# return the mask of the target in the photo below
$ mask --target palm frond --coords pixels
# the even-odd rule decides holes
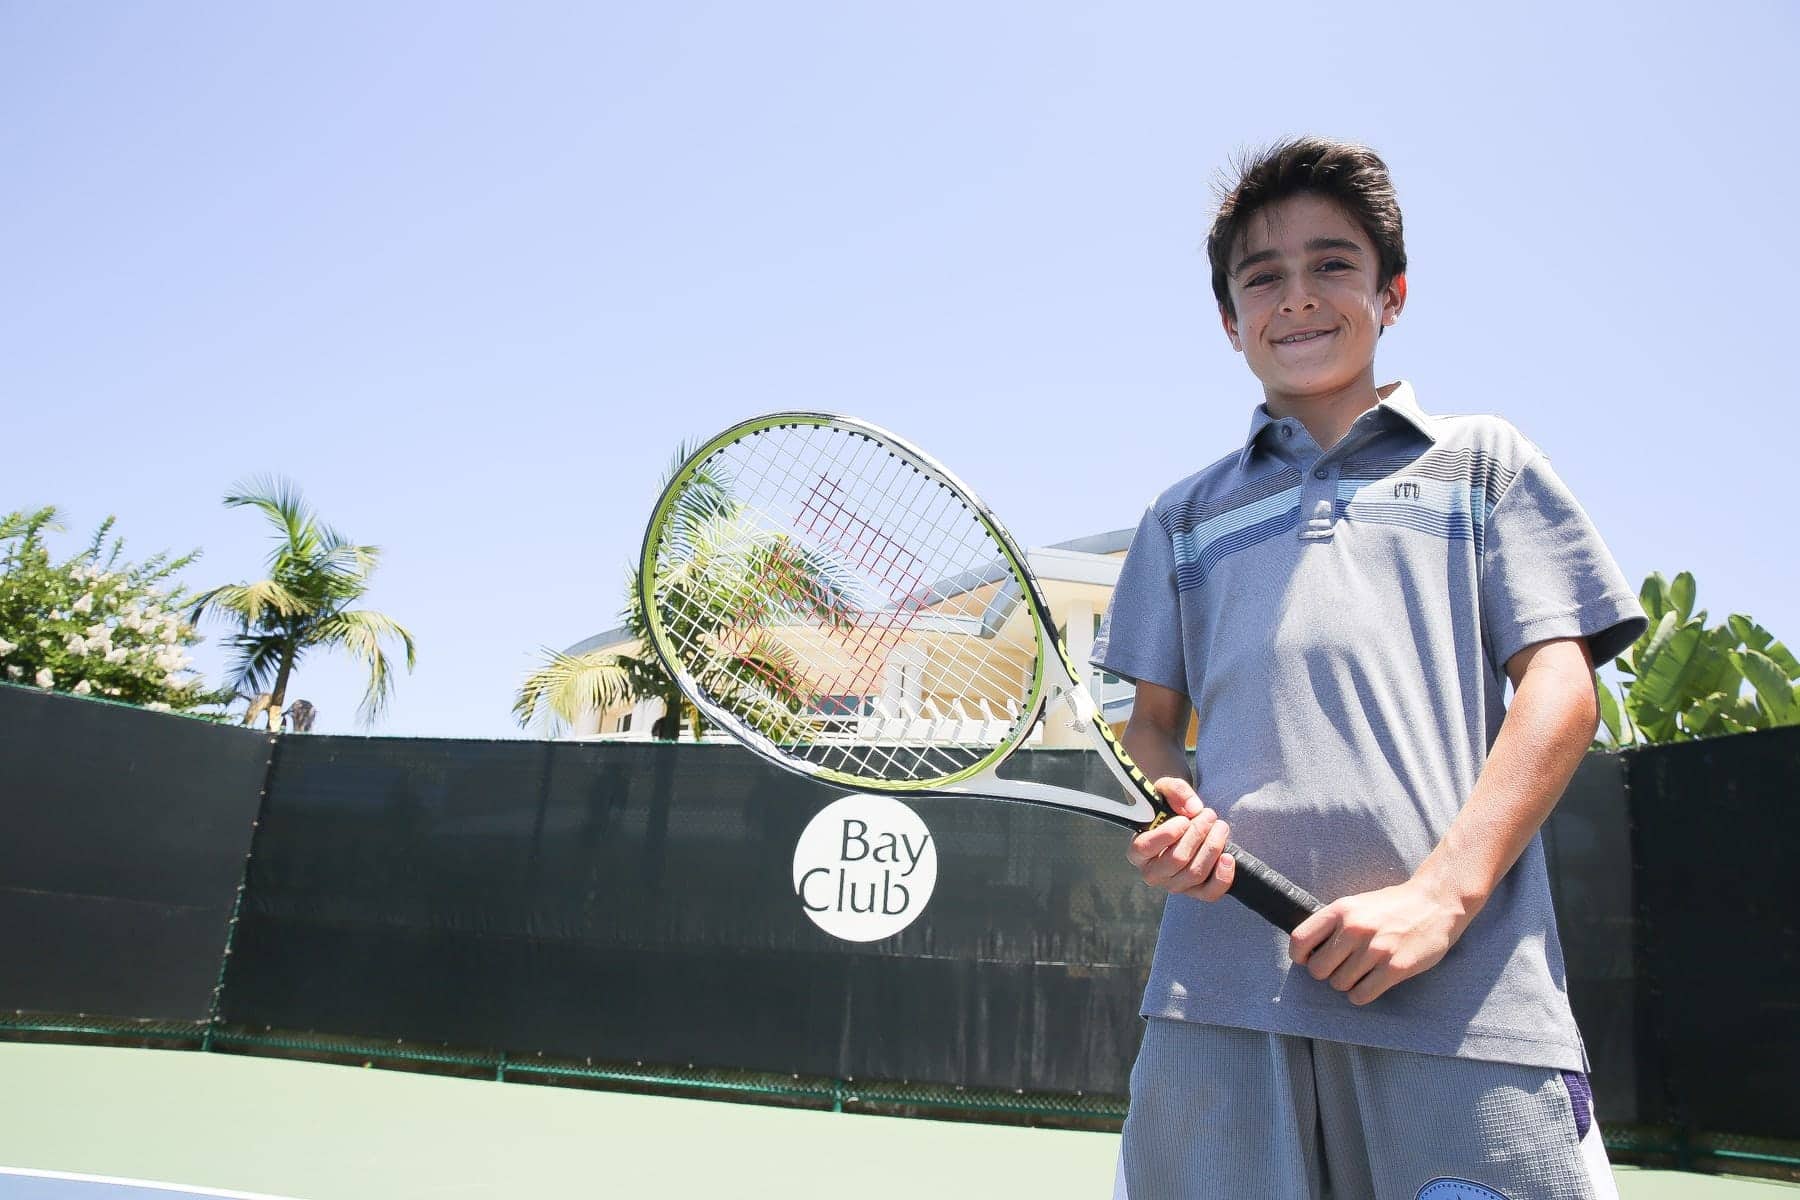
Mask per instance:
[[[271,575],[280,575],[284,563],[291,560],[308,561],[319,553],[318,521],[310,506],[306,504],[297,485],[283,476],[257,476],[233,486],[222,500],[227,507],[251,507],[263,512],[282,534],[267,559]]]
[[[384,710],[392,694],[393,670],[382,645],[385,640],[398,639],[404,648],[404,661],[409,672],[416,664],[415,642],[411,633],[385,614],[365,609],[333,612],[316,623],[309,632],[304,644],[336,647],[347,651],[366,665],[369,671],[368,687],[358,710],[359,719],[365,726],[371,724]]]
[[[208,610],[227,613],[237,618],[245,628],[258,628],[268,616],[293,617],[307,614],[312,609],[305,600],[276,580],[267,579],[248,584],[223,585],[210,589],[191,601],[189,623],[197,624]]]
[[[637,698],[643,664],[633,656],[601,651],[570,655],[544,647],[547,660],[527,676],[514,701],[512,712],[520,727],[526,727],[534,720],[543,720],[554,729],[575,724],[586,712],[600,713],[622,701]]]
[[[226,642],[236,653],[227,668],[227,685],[234,693],[252,698],[271,689],[278,675],[285,643],[283,638],[276,634],[234,636]]]
[[[354,545],[333,536],[333,541],[324,547],[316,562],[318,569],[334,577],[361,584],[366,582],[378,566],[382,552],[380,547],[369,545]]]
[[[807,712],[813,700],[812,685],[802,671],[799,656],[789,647],[764,634],[740,651],[717,659],[711,677],[703,683],[724,707],[776,742],[795,740],[808,726]]]

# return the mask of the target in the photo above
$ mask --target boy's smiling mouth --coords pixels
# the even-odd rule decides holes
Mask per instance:
[[[1292,345],[1301,344],[1331,335],[1333,331],[1329,329],[1302,331],[1289,334],[1274,340],[1275,345]]]

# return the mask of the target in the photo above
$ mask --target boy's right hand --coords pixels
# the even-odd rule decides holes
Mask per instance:
[[[1205,807],[1187,780],[1166,776],[1156,781],[1154,787],[1176,813],[1154,828],[1134,837],[1126,856],[1149,886],[1210,902],[1224,897],[1235,878],[1235,859],[1222,852],[1229,839],[1229,825]]]

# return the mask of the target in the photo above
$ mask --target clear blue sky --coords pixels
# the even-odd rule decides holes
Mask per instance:
[[[66,549],[114,512],[134,554],[203,547],[193,586],[258,577],[267,545],[261,518],[218,504],[231,482],[264,471],[290,475],[329,521],[387,554],[368,601],[415,631],[421,655],[378,733],[516,737],[508,705],[541,645],[563,646],[616,623],[624,572],[673,445],[765,408],[808,405],[857,413],[909,435],[972,481],[1026,543],[1040,544],[1133,524],[1153,493],[1239,441],[1259,391],[1218,330],[1201,246],[1220,169],[1238,149],[1302,131],[1363,139],[1386,155],[1400,189],[1413,268],[1407,315],[1384,340],[1377,375],[1413,380],[1428,410],[1503,412],[1549,452],[1632,576],[1693,569],[1703,607],[1745,611],[1800,642],[1800,568],[1788,517],[1800,410],[1794,378],[1793,5],[857,4],[1,3],[0,22],[0,510],[54,503],[67,512]],[[350,732],[362,682],[348,658],[305,660],[292,693],[319,705],[321,731]],[[225,660],[214,627],[195,660],[216,681]]]

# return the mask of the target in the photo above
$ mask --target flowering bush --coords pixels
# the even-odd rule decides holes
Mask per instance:
[[[172,560],[162,552],[139,564],[122,561],[122,537],[103,550],[114,520],[110,517],[100,525],[87,549],[55,564],[43,539],[45,529],[59,530],[54,506],[29,513],[14,512],[0,518],[0,675],[10,682],[140,704],[153,709],[183,711],[224,701],[193,673],[187,650],[202,639],[180,613],[189,598],[170,578],[199,557],[198,550]]]

